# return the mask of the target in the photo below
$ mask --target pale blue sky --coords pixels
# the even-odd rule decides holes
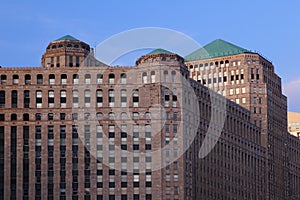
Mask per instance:
[[[282,77],[286,95],[289,97],[289,110],[300,111],[300,76],[298,58],[300,58],[300,11],[300,2],[295,0],[280,1],[258,0],[246,1],[236,0],[218,1],[214,0],[206,1],[196,0],[176,1],[165,0],[137,1],[131,0],[123,1],[119,0],[101,1],[60,1],[54,0],[45,2],[39,1],[11,1],[3,0],[0,4],[0,66],[39,66],[41,57],[48,43],[53,40],[65,35],[69,34],[94,46],[111,36],[120,32],[134,28],[147,27],[162,27],[176,30],[190,36],[202,45],[206,44],[216,39],[220,38],[254,51],[259,51],[274,63],[277,73]]]

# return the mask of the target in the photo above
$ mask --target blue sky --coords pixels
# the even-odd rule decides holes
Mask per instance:
[[[133,0],[121,1],[112,0],[108,1],[60,1],[54,0],[45,2],[37,1],[9,1],[5,0],[0,3],[1,10],[0,15],[0,66],[39,66],[41,57],[48,43],[53,40],[65,35],[69,34],[94,46],[113,35],[126,30],[143,27],[162,27],[176,30],[190,36],[202,45],[206,44],[216,39],[220,38],[254,51],[259,51],[275,65],[276,71],[282,78],[285,93],[289,98],[289,110],[300,111],[299,99],[300,101],[300,76],[298,58],[300,58],[300,11],[300,2],[295,0],[279,1],[260,0],[244,1],[236,0],[218,1],[214,0],[206,1],[197,0],[175,1],[166,0],[138,1]]]

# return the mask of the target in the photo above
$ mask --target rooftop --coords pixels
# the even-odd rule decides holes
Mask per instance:
[[[157,49],[156,49],[147,54],[147,55],[160,54],[175,54],[171,52],[164,49],[159,48]]]
[[[70,35],[66,35],[60,38],[55,40],[56,41],[68,40],[73,41],[77,41],[79,40]]]
[[[185,57],[185,61],[190,61],[206,59],[219,57],[226,56],[241,54],[243,53],[250,52],[249,50],[243,48],[228,42],[221,39],[218,39],[214,41],[195,51]]]

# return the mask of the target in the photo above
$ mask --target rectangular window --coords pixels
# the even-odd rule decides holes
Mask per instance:
[[[6,101],[5,93],[6,95],[5,91],[1,90],[3,91],[0,91],[0,108],[4,108],[5,106],[5,99]]]
[[[17,108],[18,106],[18,92],[15,90],[14,89],[11,93],[11,107],[13,108]]]
[[[114,107],[115,98],[114,94],[114,90],[112,89],[109,90],[109,95],[108,99],[109,107]]]
[[[30,104],[30,91],[29,90],[25,90],[24,93],[24,108],[29,108]]]

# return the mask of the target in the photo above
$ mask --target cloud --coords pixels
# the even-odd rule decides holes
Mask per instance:
[[[300,112],[300,78],[297,79],[292,81],[285,84],[283,87],[284,94],[287,95],[288,99],[288,110],[291,111],[295,111]]]

